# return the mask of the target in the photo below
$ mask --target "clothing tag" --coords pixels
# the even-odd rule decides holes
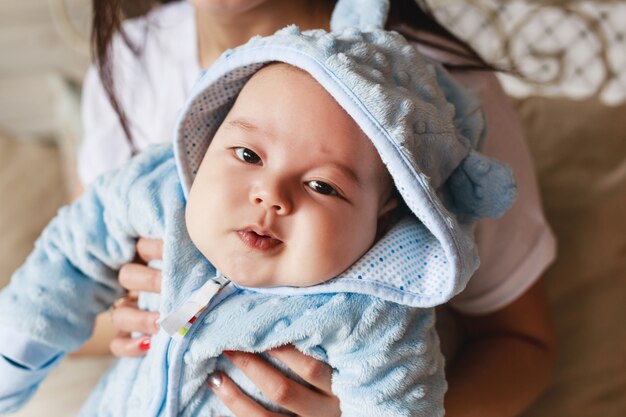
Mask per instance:
[[[216,277],[209,280],[201,287],[197,290],[177,309],[159,321],[159,325],[173,338],[178,340],[185,336],[187,332],[196,319],[204,310],[217,293],[231,281],[220,275]]]

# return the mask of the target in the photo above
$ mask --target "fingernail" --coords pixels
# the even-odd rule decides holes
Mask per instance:
[[[230,351],[227,350],[223,351],[223,353],[226,357],[230,358],[234,356],[234,351]]]
[[[140,350],[145,351],[150,350],[151,340],[152,339],[148,338],[141,341],[140,342],[138,346]]]
[[[210,387],[215,388],[219,388],[222,384],[222,376],[220,372],[216,371],[212,373],[207,377],[207,382]]]

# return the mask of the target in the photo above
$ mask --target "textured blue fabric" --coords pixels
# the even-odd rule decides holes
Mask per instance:
[[[417,309],[365,294],[328,292],[323,294],[281,296],[235,287],[231,284],[212,303],[181,342],[174,342],[164,331],[155,336],[147,357],[120,360],[105,377],[84,408],[82,416],[182,415],[230,415],[208,388],[204,379],[213,369],[224,369],[250,395],[274,409],[253,384],[231,366],[221,354],[225,349],[258,352],[288,343],[334,366],[333,391],[340,397],[343,416],[442,416],[443,395],[446,387],[432,309]],[[120,291],[114,270],[133,258],[136,236],[164,239],[163,278],[161,297],[141,295],[140,303],[165,315],[180,305],[216,271],[193,245],[187,233],[184,220],[185,201],[171,146],[157,146],[141,154],[121,170],[102,177],[77,202],[62,210],[45,230],[25,264],[15,274],[9,286],[0,293],[0,326],[13,329],[33,341],[64,353],[76,349],[90,335],[95,314],[109,307]],[[30,370],[17,391],[0,402],[0,412],[6,412],[25,402],[48,370],[35,374]],[[341,277],[357,281],[360,268],[393,270],[393,257],[374,264],[369,253]],[[389,247],[398,247],[406,239],[416,241],[416,221],[398,224],[397,235],[389,234]],[[402,262],[395,265],[404,268],[422,268],[415,262]],[[0,339],[0,354],[4,353],[7,341]],[[412,255],[419,245],[409,245]]]
[[[383,29],[386,21],[390,5],[388,0],[338,0],[331,18],[331,31],[340,31],[348,28],[355,27],[364,30],[368,30]]]
[[[51,370],[59,364],[64,355],[58,355],[41,367],[32,369],[14,361],[0,354],[0,413],[7,413],[15,411],[22,407],[35,393],[39,385],[45,378]],[[3,342],[12,342],[9,340],[0,339]]]
[[[16,410],[24,404],[36,390],[38,385],[62,358],[62,352],[34,340],[18,330],[10,327],[0,326],[0,410]]]
[[[3,355],[12,361],[21,364],[24,368],[31,369],[40,369],[54,360],[61,352],[44,344],[35,342],[25,337],[23,333],[8,327],[0,326],[0,340],[11,341],[2,347],[2,351]],[[4,391],[0,388],[0,397]],[[0,380],[0,387],[4,381]]]
[[[34,341],[23,333],[13,328],[0,326],[0,344],[1,348],[0,361],[0,410],[14,411],[20,408],[35,392],[38,385],[59,362],[63,356],[61,352],[46,345]]]

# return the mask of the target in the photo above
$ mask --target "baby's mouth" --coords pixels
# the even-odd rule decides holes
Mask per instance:
[[[282,244],[282,241],[271,236],[271,234],[263,231],[257,231],[250,229],[245,229],[241,230],[238,230],[237,233],[239,237],[245,245],[252,249],[263,251],[267,251],[272,249]]]

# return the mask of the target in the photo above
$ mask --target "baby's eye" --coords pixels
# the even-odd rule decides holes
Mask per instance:
[[[247,148],[243,147],[238,147],[234,149],[236,157],[242,161],[251,164],[258,164],[261,162],[261,158],[253,151]]]
[[[313,180],[306,183],[308,187],[309,187],[314,191],[318,193],[323,195],[327,195],[340,196],[336,189],[330,185],[321,181]]]

